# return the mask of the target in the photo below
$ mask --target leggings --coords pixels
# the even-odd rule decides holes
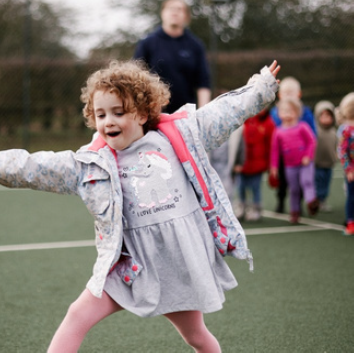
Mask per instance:
[[[345,180],[347,189],[347,197],[345,206],[346,220],[348,222],[353,222],[354,220],[354,180],[353,182],[349,182],[346,178]]]
[[[65,317],[55,334],[48,349],[49,353],[61,352],[62,353],[73,353],[78,351],[83,340],[90,329],[96,324],[113,313],[123,310],[123,308],[110,298],[107,293],[103,292],[102,298],[97,298],[91,294],[89,290],[85,289],[76,301],[71,304]],[[219,344],[215,337],[209,331],[205,325],[202,312],[196,311],[183,311],[163,315],[174,325],[186,343],[190,345],[196,352],[209,353],[216,353],[221,352]]]
[[[301,191],[307,204],[313,201],[316,197],[315,187],[314,180],[314,165],[312,161],[309,165],[305,166],[285,167],[285,171],[290,193],[290,212],[299,212],[301,208]]]

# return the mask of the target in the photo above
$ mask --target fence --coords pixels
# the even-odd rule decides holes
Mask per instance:
[[[296,78],[300,81],[302,88],[302,98],[306,104],[312,107],[320,100],[324,99],[332,101],[336,105],[338,105],[342,97],[348,93],[354,91],[354,50],[331,51],[317,50],[312,50],[299,52],[277,51],[246,51],[227,53],[220,53],[217,57],[218,69],[217,74],[217,87],[230,89],[244,84],[251,75],[259,70],[263,66],[272,62],[276,58],[282,67],[279,77],[281,79],[287,76],[292,76]]]
[[[0,87],[0,149],[25,147],[30,150],[47,149],[60,150],[66,148],[78,148],[81,143],[85,143],[91,134],[84,124],[81,112],[82,104],[79,99],[82,86],[90,73],[107,64],[107,61],[81,62],[66,60],[50,60],[32,59],[27,68],[25,61],[18,59],[8,59],[0,61],[0,79],[2,83]],[[354,91],[354,51],[345,50],[341,51],[323,51],[317,50],[302,52],[286,52],[257,50],[222,53],[209,56],[210,61],[215,61],[215,84],[214,91],[219,92],[232,89],[244,85],[250,76],[274,59],[278,60],[282,67],[280,78],[291,75],[297,78],[301,82],[303,93],[303,101],[312,107],[321,99],[331,100],[336,106],[342,97],[349,92]],[[26,87],[24,79],[27,75],[29,80],[28,100],[24,99]]]

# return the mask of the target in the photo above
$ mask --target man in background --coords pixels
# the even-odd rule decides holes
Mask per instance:
[[[162,3],[160,16],[161,15],[162,24],[153,32],[138,43],[134,57],[136,59],[143,59],[152,71],[157,73],[164,81],[170,85],[171,97],[170,104],[163,110],[167,113],[172,113],[182,106],[187,103],[196,103],[199,108],[211,100],[210,79],[210,74],[204,47],[201,41],[186,28],[189,24],[191,19],[191,14],[189,6],[182,0],[167,0]]]

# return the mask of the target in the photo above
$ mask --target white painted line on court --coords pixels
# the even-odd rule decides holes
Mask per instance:
[[[79,247],[90,247],[95,245],[95,242],[91,240],[84,240],[82,241],[54,242],[46,243],[21,244],[15,245],[10,245],[0,246],[0,252],[21,251],[37,250],[54,249],[72,248]],[[269,228],[247,229],[245,231],[246,235],[256,235],[286,233],[290,232],[292,233],[297,232],[316,231],[323,230],[322,228],[315,226],[290,226],[288,227],[273,227]]]
[[[298,225],[300,226],[279,227],[260,228],[252,229],[245,229],[245,233],[247,236],[250,235],[262,235],[268,234],[289,233],[301,232],[312,231],[322,231],[323,229],[317,226],[304,226]]]
[[[302,224],[306,224],[311,226],[318,227],[324,229],[330,229],[340,231],[344,231],[345,227],[337,224],[329,223],[314,219],[307,218],[303,217],[300,217],[300,223]],[[263,210],[262,215],[266,217],[280,220],[284,220],[288,221],[289,219],[289,215],[285,214],[276,213],[271,211]]]
[[[301,217],[300,222],[306,225],[291,226],[273,227],[265,228],[245,229],[246,235],[260,235],[284,233],[289,233],[313,231],[319,231],[326,229],[341,231],[345,230],[344,226],[336,224],[323,222],[318,220]],[[36,250],[69,248],[82,247],[91,247],[95,245],[94,240],[84,240],[80,241],[55,242],[45,243],[24,244],[0,246],[0,252],[21,251]],[[288,221],[289,215],[277,213],[265,210],[261,213],[265,217]]]
[[[60,242],[40,243],[26,244],[10,245],[0,246],[0,252],[19,251],[35,250],[54,249],[66,248],[85,247],[90,247],[95,245],[95,242],[92,240],[84,240],[82,241],[76,241]]]

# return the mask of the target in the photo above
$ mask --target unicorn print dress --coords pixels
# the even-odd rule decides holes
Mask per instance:
[[[203,211],[197,199],[196,195],[170,142],[165,136],[156,131],[150,131],[142,138],[136,141],[125,150],[117,151],[119,173],[123,195],[123,207],[124,249],[142,266],[142,270],[132,284],[128,287],[122,280],[118,268],[114,268],[107,277],[104,289],[120,306],[142,318],[180,311],[196,310],[206,313],[220,310],[225,299],[224,292],[237,286],[237,282],[227,264],[216,247]]]

